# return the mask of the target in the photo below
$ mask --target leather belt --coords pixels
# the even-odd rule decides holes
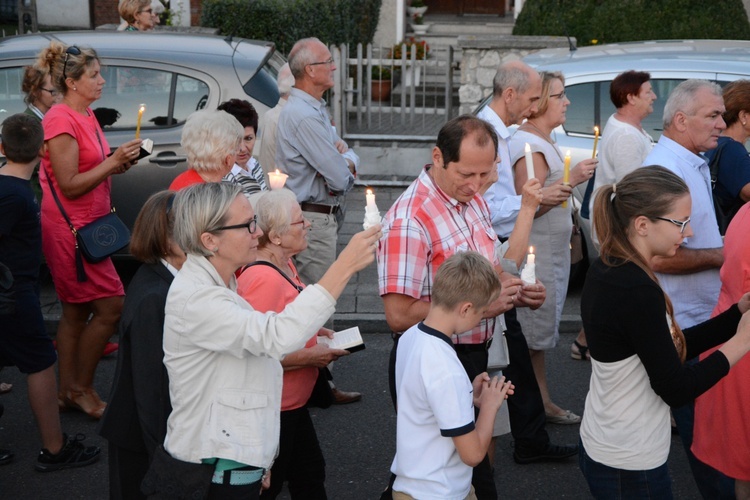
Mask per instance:
[[[329,205],[305,202],[301,203],[301,207],[302,211],[312,212],[326,214],[330,215],[335,214],[339,211],[340,208],[339,205]]]

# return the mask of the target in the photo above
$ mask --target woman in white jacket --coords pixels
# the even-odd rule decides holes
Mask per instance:
[[[279,441],[279,421],[282,372],[280,361],[285,355],[299,349],[319,330],[334,311],[335,301],[351,277],[372,262],[381,226],[357,234],[318,283],[308,287],[280,313],[261,313],[254,310],[236,291],[235,270],[255,260],[259,237],[262,233],[250,204],[236,185],[225,183],[206,183],[190,187],[178,193],[175,200],[175,240],[187,254],[187,260],[173,282],[167,298],[164,337],[165,362],[169,375],[172,406],[164,447],[173,458],[186,462],[216,464],[208,498],[258,498],[262,481],[276,454]],[[267,478],[262,484],[266,487],[270,482]]]

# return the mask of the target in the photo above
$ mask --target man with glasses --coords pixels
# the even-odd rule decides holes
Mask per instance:
[[[725,110],[721,88],[713,82],[691,79],[683,82],[672,91],[664,107],[664,133],[644,161],[642,166],[659,165],[666,167],[684,180],[689,188],[692,200],[691,212],[688,220],[664,222],[684,226],[689,221],[694,234],[679,247],[674,257],[668,258],[655,257],[651,263],[663,289],[673,303],[675,320],[683,330],[707,320],[717,302],[721,285],[719,270],[723,262],[723,242],[718,227],[713,206],[709,168],[702,153],[716,147],[719,135],[727,127],[721,115]],[[697,484],[704,498],[725,498],[725,493],[732,497],[734,492],[733,482],[727,477],[696,459],[690,450],[692,442],[694,405],[690,404],[679,408],[673,408],[673,414]]]
[[[285,186],[295,193],[304,215],[313,225],[308,237],[308,248],[294,258],[301,280],[309,284],[317,283],[336,258],[337,235],[339,227],[343,224],[345,195],[352,188],[359,159],[340,138],[333,127],[322,95],[334,85],[335,64],[328,48],[318,38],[306,38],[296,42],[289,54],[289,64],[295,83],[287,102],[280,114],[277,129],[276,164],[278,169],[289,175]],[[334,389],[337,403],[347,403],[359,400],[362,396],[357,393],[344,393]]]

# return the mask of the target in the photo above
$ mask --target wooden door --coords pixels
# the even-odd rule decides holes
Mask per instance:
[[[428,7],[428,13],[437,14],[454,14],[458,15],[469,14],[488,14],[505,16],[505,0],[425,0],[425,3]]]

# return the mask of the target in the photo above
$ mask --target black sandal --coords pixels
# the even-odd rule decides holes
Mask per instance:
[[[571,351],[570,355],[572,359],[584,361],[589,361],[590,359],[589,349],[588,346],[580,344],[576,339],[571,346]]]

